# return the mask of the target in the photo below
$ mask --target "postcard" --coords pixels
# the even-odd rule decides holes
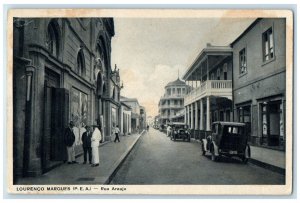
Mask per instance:
[[[293,170],[293,43],[293,12],[289,10],[256,10],[154,9],[12,9],[8,11],[7,32],[7,150],[7,192],[13,194],[83,194],[210,195],[288,195],[292,193]]]

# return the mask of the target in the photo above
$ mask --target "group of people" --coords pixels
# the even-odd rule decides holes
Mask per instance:
[[[93,168],[99,166],[99,145],[102,138],[102,135],[100,129],[99,131],[99,126],[94,125],[96,126],[86,126],[86,131],[82,134],[81,139],[84,155],[84,160],[83,164],[87,164],[87,154],[89,157],[89,162]],[[67,160],[68,164],[73,164],[78,163],[75,159],[75,144],[74,123],[75,122],[71,121],[68,128],[66,129],[65,133],[64,140],[67,150]]]

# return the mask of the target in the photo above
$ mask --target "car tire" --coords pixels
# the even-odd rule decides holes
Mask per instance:
[[[251,156],[251,152],[250,147],[249,145],[246,145],[243,157],[242,158],[243,163],[245,163],[246,164]]]

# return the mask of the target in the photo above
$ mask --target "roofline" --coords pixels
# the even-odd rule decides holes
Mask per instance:
[[[244,31],[244,32],[241,33],[230,45],[231,47],[238,41],[246,34],[261,20],[262,20],[262,18],[258,18],[252,22]]]
[[[209,55],[210,52],[228,52],[232,53],[233,51],[231,46],[210,46],[202,49],[200,53],[198,54],[196,58],[193,62],[185,72],[182,78],[184,80],[186,80],[189,76],[191,71],[198,61],[202,62],[201,61],[205,56],[206,55],[204,54]],[[229,50],[224,50],[224,48],[228,49]],[[223,47],[223,51],[222,49]]]

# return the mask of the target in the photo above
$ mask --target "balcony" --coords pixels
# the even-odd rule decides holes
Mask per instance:
[[[170,105],[164,104],[166,105],[160,105],[159,108],[162,109],[179,109],[184,108],[183,104],[181,105],[177,104],[177,105],[172,104]]]
[[[200,85],[200,86],[194,89],[190,92],[184,97],[184,106],[186,106],[195,102],[201,99],[209,96],[224,97],[228,98],[228,99],[232,100],[232,81],[230,80],[209,80],[204,82]]]
[[[175,99],[179,99],[184,97],[184,94],[173,94],[169,95],[165,95],[160,98],[162,100]]]

